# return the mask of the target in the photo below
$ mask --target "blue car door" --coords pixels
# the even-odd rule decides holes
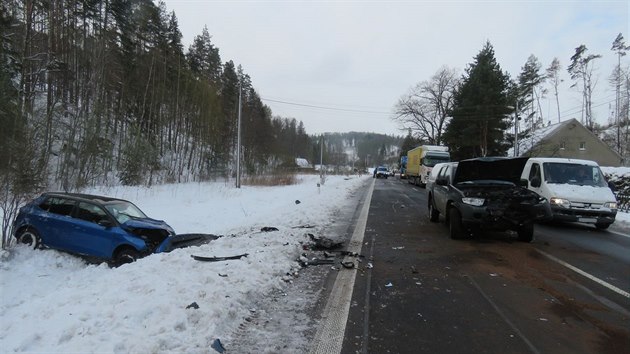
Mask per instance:
[[[64,236],[71,230],[75,220],[71,216],[76,202],[69,199],[57,197],[51,197],[44,201],[38,208],[37,212],[33,214],[33,223],[40,234],[45,245],[53,248],[66,249],[65,238]]]
[[[94,256],[102,258],[111,258],[114,247],[117,227],[106,227],[98,224],[100,220],[109,219],[108,215],[100,206],[85,202],[79,202],[74,217],[74,224],[71,231],[66,235],[66,242],[73,247],[70,251],[86,255]]]

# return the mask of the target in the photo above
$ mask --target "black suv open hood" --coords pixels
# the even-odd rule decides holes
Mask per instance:
[[[512,158],[492,157],[486,157],[484,158],[478,158],[460,161],[453,180],[453,184],[469,181],[488,180],[493,180],[508,181],[518,185],[520,180],[523,169],[529,157]]]

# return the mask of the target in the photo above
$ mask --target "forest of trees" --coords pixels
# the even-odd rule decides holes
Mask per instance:
[[[203,181],[220,177],[229,178],[234,175],[239,95],[241,91],[242,163],[244,173],[249,175],[262,174],[281,168],[295,166],[295,157],[312,158],[313,144],[302,123],[292,118],[274,117],[252,86],[251,78],[231,60],[223,62],[206,27],[185,50],[175,13],[167,12],[164,2],[155,4],[150,0],[5,0],[0,5],[0,206],[3,213],[3,235],[17,208],[24,200],[45,189],[72,191],[95,185],[150,185],[169,182]]]
[[[250,77],[231,61],[223,62],[205,27],[185,52],[175,13],[167,13],[164,3],[154,4],[151,0],[27,1],[2,2],[0,88],[3,99],[0,119],[3,126],[0,149],[3,176],[14,170],[37,180],[26,184],[48,184],[70,190],[96,184],[122,183],[135,185],[187,180],[202,180],[231,173],[235,155],[239,87],[242,93],[242,157],[247,173],[261,173],[309,152],[311,143],[302,123],[291,119],[274,118],[253,88]]]
[[[597,124],[593,110],[593,95],[596,89],[597,73],[595,64],[603,55],[589,53],[586,45],[579,45],[570,59],[566,69],[572,87],[582,95],[582,105],[578,109],[562,110],[559,98],[559,87],[563,80],[561,74],[563,68],[559,59],[555,57],[545,71],[535,55],[529,56],[516,79],[512,79],[497,63],[492,45],[488,41],[459,78],[455,69],[441,67],[429,80],[420,82],[398,100],[395,106],[395,120],[404,128],[408,129],[417,144],[424,143],[450,146],[454,160],[489,155],[504,156],[513,143],[516,129],[521,140],[531,132],[546,125],[570,118],[577,118],[630,163],[630,66],[621,60],[630,49],[620,33],[612,42],[611,51],[617,58],[617,64],[607,80],[609,85],[615,92],[615,100],[598,104],[611,104],[605,124]],[[551,95],[556,113],[545,115],[540,101]]]

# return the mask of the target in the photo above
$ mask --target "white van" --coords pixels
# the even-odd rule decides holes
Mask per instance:
[[[560,158],[541,158],[535,157],[528,160],[520,178],[528,180],[528,188],[536,192],[547,199],[551,204],[554,220],[562,221],[577,222],[594,224],[598,229],[606,229],[614,222],[617,211],[617,204],[615,196],[596,162],[587,160]]]

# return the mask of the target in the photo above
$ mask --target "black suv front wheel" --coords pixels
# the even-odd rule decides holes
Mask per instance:
[[[531,242],[533,240],[534,228],[534,224],[532,223],[522,225],[517,231],[519,241],[527,242]]]
[[[438,222],[439,220],[439,211],[435,208],[432,197],[431,199],[430,197],[428,204],[429,213],[429,217],[431,222]]]
[[[464,233],[464,229],[461,220],[461,213],[455,208],[453,207],[449,209],[449,233],[451,239],[459,239],[463,238]]]

